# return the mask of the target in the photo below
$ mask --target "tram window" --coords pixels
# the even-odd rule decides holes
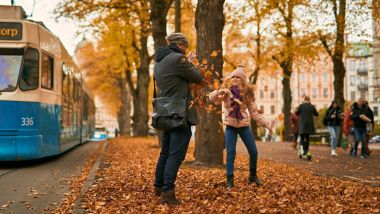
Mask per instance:
[[[41,86],[44,88],[49,89],[53,89],[54,85],[54,59],[50,56],[44,53],[42,53],[42,57],[41,80]]]
[[[63,95],[68,96],[69,82],[69,73],[65,64],[62,64],[62,91]]]
[[[26,90],[30,90],[37,89],[39,84],[39,53],[36,49],[30,48],[26,50],[26,52],[20,80],[20,89],[26,91]]]
[[[0,48],[0,71],[1,69],[0,76],[0,91],[13,91],[15,90],[17,86],[17,82],[19,75],[23,57],[24,53],[24,49],[12,49]]]
[[[73,100],[74,88],[74,78],[72,74],[71,73],[69,80],[70,78],[69,83],[69,96],[71,99],[72,100]]]

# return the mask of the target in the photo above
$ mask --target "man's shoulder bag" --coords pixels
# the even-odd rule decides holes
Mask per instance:
[[[154,94],[152,104],[153,104],[152,123],[152,127],[160,130],[167,131],[171,131],[177,129],[186,128],[188,125],[187,118],[188,112],[188,107],[187,98],[165,97],[156,97],[156,93],[155,78],[154,79]]]

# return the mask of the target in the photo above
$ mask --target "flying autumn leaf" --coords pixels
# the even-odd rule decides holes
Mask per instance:
[[[217,57],[218,55],[218,51],[215,50],[211,52],[213,53],[210,54],[211,57]]]

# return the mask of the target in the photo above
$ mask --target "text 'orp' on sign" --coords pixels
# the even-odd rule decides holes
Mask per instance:
[[[0,22],[0,40],[22,40],[22,24],[17,22]]]

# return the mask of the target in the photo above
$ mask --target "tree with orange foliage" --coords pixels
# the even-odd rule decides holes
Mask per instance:
[[[124,41],[120,41],[121,45],[121,48],[131,48],[138,52],[138,57],[133,57],[133,63],[130,63],[126,73],[127,83],[133,98],[133,130],[134,136],[146,136],[148,133],[148,121],[149,117],[148,110],[148,88],[150,79],[149,72],[149,66],[152,58],[148,52],[148,37],[150,33],[150,11],[149,1],[147,0],[131,1],[133,0],[125,1],[118,0],[114,1],[83,1],[70,0],[61,2],[55,12],[60,16],[64,16],[82,21],[86,16],[93,17],[91,23],[87,23],[87,27],[95,28],[104,27],[104,18],[111,19],[118,22],[122,25],[129,25],[133,32],[132,37],[129,39],[132,41],[131,46],[122,47]],[[136,72],[137,76],[136,85],[132,80],[132,72]]]

